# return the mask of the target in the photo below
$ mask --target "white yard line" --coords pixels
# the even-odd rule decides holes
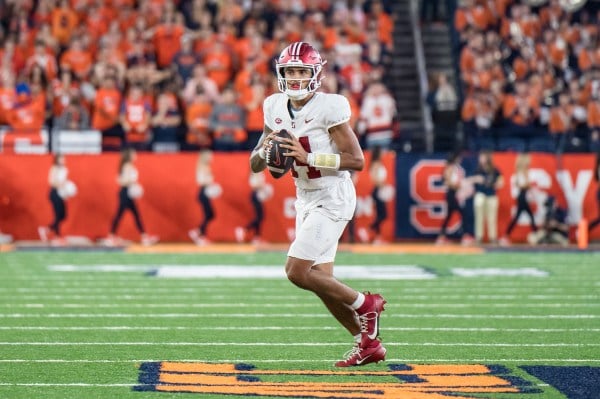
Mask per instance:
[[[0,363],[108,363],[137,363],[171,361],[178,362],[219,363],[318,363],[332,363],[340,359],[235,359],[214,359],[209,359],[119,359],[116,360],[112,359],[51,359],[0,359]],[[453,364],[462,363],[521,363],[525,362],[556,363],[600,363],[600,359],[553,358],[521,358],[517,359],[497,358],[454,358],[450,359],[438,358],[388,358],[385,363],[449,363]]]
[[[289,287],[272,287],[268,288],[258,287],[249,287],[245,284],[231,286],[215,285],[215,287],[208,287],[200,285],[193,287],[178,286],[162,287],[150,285],[142,287],[135,282],[129,281],[129,285],[117,287],[114,283],[106,287],[98,287],[98,283],[89,287],[69,287],[65,286],[59,287],[18,288],[4,289],[0,288],[0,292],[9,292],[14,297],[21,293],[47,294],[55,292],[59,294],[77,293],[94,295],[94,293],[107,294],[113,293],[125,295],[132,294],[145,294],[151,296],[158,294],[189,293],[206,295],[213,292],[221,295],[231,291],[233,295],[239,295],[239,287],[243,288],[250,293],[264,293],[268,295],[278,294],[283,295],[290,292]],[[445,293],[468,292],[476,295],[479,291],[483,294],[499,293],[525,294],[534,290],[540,294],[561,293],[573,289],[585,291],[586,287],[581,286],[573,287],[551,287],[545,286],[541,287],[519,286],[520,287],[478,287],[468,286],[450,287],[396,288],[396,292],[407,294],[423,293],[427,294],[438,293]]]
[[[549,300],[600,300],[600,295],[487,295],[457,295],[410,295],[411,301],[420,300],[477,300],[504,301]],[[176,300],[191,300],[190,295],[184,295],[160,294],[150,295],[93,295],[71,294],[41,295],[14,295],[0,294],[0,300],[87,300],[89,301],[111,299],[109,300],[138,300],[149,299]],[[241,294],[232,294],[230,295],[214,295],[206,296],[206,299],[215,300],[231,300],[237,298],[248,299],[273,300],[306,300],[307,295],[263,295]],[[405,302],[406,296],[399,295],[391,296],[387,294],[386,299],[391,302]]]
[[[292,331],[297,330],[330,331],[340,330],[340,327],[320,326],[322,327],[300,326],[238,326],[214,327],[173,326],[0,326],[0,330],[37,331],[135,331],[139,330],[144,331],[177,331],[181,330],[186,331],[192,330],[197,331],[244,331],[248,330],[257,331],[282,331],[287,330]],[[585,332],[600,332],[600,328],[489,328],[483,327],[479,328],[428,327],[384,327],[385,331],[399,331],[408,332],[429,331],[452,332],[525,332],[540,333]]]
[[[92,309],[101,308],[105,309],[112,308],[185,308],[183,309],[192,308],[313,308],[319,305],[311,301],[303,303],[294,302],[290,303],[261,303],[257,302],[251,303],[237,302],[239,303],[225,303],[221,302],[215,303],[202,302],[192,303],[141,303],[137,302],[115,303],[10,303],[0,304],[0,308],[49,308]],[[416,303],[401,303],[401,308],[471,308],[475,307],[496,308],[562,308],[566,307],[571,308],[577,307],[584,308],[600,308],[600,303],[571,303],[567,302],[559,303]]]
[[[332,317],[324,312],[322,313],[143,313],[34,313],[0,313],[0,318],[94,318],[212,318],[221,319],[225,317],[238,318],[327,318]],[[596,319],[600,318],[600,314],[569,314],[529,315],[525,314],[517,315],[481,314],[464,314],[442,313],[438,314],[424,313],[409,314],[403,313],[386,313],[384,317],[399,318],[441,318],[464,319]]]
[[[11,386],[34,387],[130,387],[134,385],[139,386],[147,385],[148,384],[130,383],[125,383],[121,384],[115,383],[108,384],[86,383],[0,383],[0,386]]]
[[[348,346],[348,342],[238,342],[170,342],[165,342],[0,342],[0,346],[193,346],[198,346],[203,347],[207,346],[248,347],[258,347],[273,346],[277,347],[292,346],[305,347],[344,346]],[[537,343],[471,343],[467,342],[447,343],[425,342],[390,342],[386,341],[385,346],[408,346],[421,347],[425,346],[440,347],[545,347],[599,347],[600,343],[549,343],[545,344]]]

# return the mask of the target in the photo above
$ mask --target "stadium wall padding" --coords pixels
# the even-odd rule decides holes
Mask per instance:
[[[396,197],[396,238],[401,239],[411,239],[434,238],[438,234],[445,215],[445,190],[442,184],[442,174],[446,155],[438,154],[424,156],[417,154],[399,154],[397,158],[396,171],[397,190]],[[554,195],[562,206],[568,208],[570,225],[575,226],[584,214],[588,220],[597,218],[599,212],[596,196],[598,185],[593,176],[595,158],[593,154],[565,154],[559,157],[551,154],[531,153],[530,179],[535,187],[530,193],[530,201],[538,227],[544,218],[543,204],[548,195]],[[513,215],[516,211],[516,197],[518,193],[514,183],[516,153],[507,153],[493,154],[494,163],[504,178],[504,185],[498,192],[500,206],[498,218],[499,238],[504,234]],[[530,229],[527,216],[523,213],[511,235],[512,241],[524,241]],[[473,226],[473,210],[472,201],[469,197],[465,202],[466,212],[466,219],[463,227],[465,231],[472,234]],[[471,175],[476,167],[478,159],[474,156],[463,158],[462,166],[466,176]],[[457,214],[450,221],[449,233],[457,234],[461,221]],[[593,231],[589,238],[600,238],[600,228]],[[461,190],[465,196],[471,194],[468,186]]]
[[[136,201],[147,232],[158,235],[163,242],[189,242],[187,231],[198,226],[203,216],[197,197],[198,189],[195,178],[195,169],[198,155],[194,153],[162,154],[138,153],[139,180],[144,189],[144,196]],[[0,231],[13,235],[16,240],[38,240],[37,227],[50,224],[53,215],[49,198],[48,171],[52,163],[52,155],[20,155],[2,154],[0,158]],[[118,189],[117,181],[119,153],[105,153],[97,155],[65,155],[70,178],[77,186],[78,194],[67,201],[67,217],[62,226],[63,235],[88,237],[93,240],[107,236],[118,202]],[[250,198],[248,153],[213,153],[212,168],[215,180],[222,188],[222,195],[214,200],[215,218],[208,228],[208,238],[217,242],[231,242],[235,240],[234,232],[235,226],[244,226],[254,217]],[[294,208],[295,190],[292,177],[288,175],[276,180],[269,175],[267,179],[274,189],[274,196],[265,202],[265,220],[263,226],[263,238],[272,242],[287,242],[287,230],[294,227],[295,215]],[[370,196],[373,188],[367,168],[358,174],[357,190],[358,198],[356,228],[367,227],[374,219],[374,207]],[[132,216],[126,212],[116,233],[125,239],[140,240]],[[393,240],[394,208],[393,201],[387,204],[389,216],[382,226],[384,239]],[[388,184],[394,185],[394,153],[386,153],[383,158],[388,171]]]

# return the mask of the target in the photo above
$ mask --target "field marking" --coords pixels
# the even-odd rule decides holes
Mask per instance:
[[[456,295],[411,295],[410,300],[425,300],[429,299],[444,300],[456,300],[460,299],[483,300],[580,300],[584,299],[593,300],[600,300],[600,295],[583,294],[565,295],[467,295],[454,294]],[[15,295],[4,295],[0,294],[0,299],[39,300],[47,300],[51,299],[60,300],[100,300],[104,299],[119,300],[129,300],[150,298],[154,299],[173,300],[181,299],[186,300],[194,300],[188,295],[174,295],[170,294],[164,295],[159,294],[151,295],[93,295],[67,294],[25,295],[20,295],[16,298]],[[249,299],[254,298],[265,300],[305,300],[310,297],[306,295],[257,295],[250,294],[246,295],[210,295],[210,299],[217,300],[239,298]],[[390,296],[389,294],[385,297],[390,301],[405,301],[407,296]]]
[[[529,267],[525,268],[513,268],[491,267],[485,268],[451,268],[450,270],[453,275],[461,277],[473,278],[474,277],[515,277],[519,276],[530,277],[548,277],[550,272],[536,268]]]
[[[217,327],[163,326],[52,326],[0,326],[0,330],[44,331],[135,331],[139,330],[148,331],[242,331],[250,330],[255,331],[285,331],[306,330],[333,331],[340,330],[340,327],[320,326],[322,327],[298,326],[237,326]],[[420,331],[466,332],[533,332],[537,333],[560,332],[600,332],[600,328],[492,328],[482,327],[480,328],[470,327],[385,327],[385,331],[401,331],[405,332]]]
[[[0,346],[189,346],[193,347],[197,346],[201,347],[210,346],[257,347],[274,346],[279,347],[292,346],[305,347],[344,346],[348,346],[348,342],[171,342],[167,341],[165,342],[0,342]],[[390,342],[386,341],[385,346],[422,346],[445,347],[543,347],[599,347],[600,343],[549,343],[545,344],[537,343],[472,343],[465,342],[451,343],[421,342]]]
[[[319,305],[309,301],[305,303],[236,303],[225,303],[221,302],[215,303],[200,302],[190,303],[77,303],[56,303],[52,304],[42,303],[16,303],[0,304],[0,308],[61,308],[74,309],[101,308],[105,309],[114,308],[183,308],[252,308],[256,307],[265,308],[313,308]],[[590,307],[600,307],[600,303],[528,303],[524,304],[520,303],[402,303],[401,308],[468,308],[475,307],[498,308],[537,308]]]
[[[244,318],[327,318],[332,317],[328,314],[324,313],[151,313],[147,314],[131,313],[49,313],[42,314],[37,313],[0,313],[0,318],[221,318],[225,317]],[[481,318],[490,319],[596,319],[600,318],[599,314],[529,315],[510,315],[488,314],[408,314],[390,313],[383,317],[404,318],[446,318],[477,319]]]
[[[281,265],[226,265],[222,264],[202,265],[173,265],[167,264],[145,265],[123,265],[113,264],[91,265],[70,265],[51,265],[46,268],[54,272],[144,272],[160,278],[205,279],[209,278],[232,279],[286,279],[285,270]],[[438,275],[419,265],[371,265],[367,266],[353,265],[336,265],[336,276],[340,278],[370,280],[411,280],[436,279]]]
[[[558,363],[562,362],[567,363],[600,363],[600,359],[548,358],[521,358],[517,359],[495,358],[460,358],[446,359],[424,358],[391,358],[386,360],[386,363],[449,363],[453,364],[460,363],[487,363],[496,362],[500,363],[547,362]],[[61,359],[0,359],[0,363],[130,363],[161,362],[166,360],[164,359]],[[333,363],[340,359],[248,359],[244,359],[171,359],[172,361],[185,362],[233,363]]]
[[[214,292],[222,294],[230,289],[235,295],[239,293],[239,287],[244,288],[250,293],[263,293],[272,294],[279,291],[283,294],[289,291],[289,287],[250,287],[246,284],[225,287],[221,286],[209,287],[202,286],[190,287],[182,287],[178,286],[166,287],[141,287],[130,281],[128,285],[123,285],[123,287],[115,287],[114,281],[109,287],[101,288],[96,285],[92,287],[49,287],[5,289],[0,288],[0,292],[10,292],[12,296],[22,293],[43,293],[56,292],[62,294],[71,292],[87,294],[96,293],[109,293],[128,294],[135,293],[139,294],[144,293],[151,296],[162,293],[172,294],[174,291],[194,294],[200,293],[205,294]],[[573,287],[537,287],[519,285],[517,288],[513,285],[512,287],[477,287],[467,286],[445,287],[432,287],[414,288],[404,287],[400,289],[404,294],[440,292],[441,293],[455,293],[463,289],[473,293],[480,291],[487,294],[491,292],[517,294],[523,292],[530,292],[533,290],[549,293],[559,293],[575,289],[582,290],[590,287],[581,286]],[[373,287],[382,290],[387,288]]]
[[[148,384],[126,383],[121,384],[115,383],[106,384],[90,383],[10,383],[0,382],[0,386],[16,386],[39,387],[130,387],[134,385],[141,386],[147,385]]]

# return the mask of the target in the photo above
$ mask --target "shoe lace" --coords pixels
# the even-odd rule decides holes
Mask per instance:
[[[361,333],[368,333],[368,323],[373,320],[377,317],[377,313],[375,312],[369,312],[358,316],[360,317],[359,318],[360,326]]]
[[[346,360],[350,360],[353,357],[361,353],[360,343],[356,342],[355,342],[354,346],[343,355],[343,356]]]

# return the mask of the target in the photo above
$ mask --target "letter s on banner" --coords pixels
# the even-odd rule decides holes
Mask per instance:
[[[409,181],[410,189],[410,196],[414,204],[410,206],[410,224],[420,233],[431,234],[435,234],[439,233],[442,223],[446,215],[446,205],[445,194],[446,190],[443,184],[442,177],[443,171],[446,161],[430,159],[418,161],[411,169]],[[460,225],[460,219],[455,215],[451,220],[448,226],[448,232],[454,232]]]

